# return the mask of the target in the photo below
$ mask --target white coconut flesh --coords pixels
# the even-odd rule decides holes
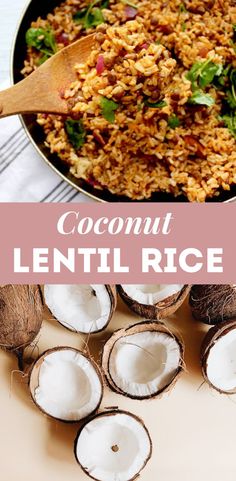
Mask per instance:
[[[69,421],[76,421],[84,418],[94,412],[100,403],[102,392],[102,384],[97,372],[90,360],[81,353],[71,349],[65,349],[61,350],[57,350],[46,355],[40,367],[38,377],[38,385],[34,391],[33,396],[39,407],[48,414],[59,419]]]
[[[140,304],[150,305],[154,305],[181,291],[184,285],[151,285],[147,284],[145,285],[121,285],[122,288],[127,295],[132,299]]]
[[[109,319],[111,311],[111,302],[109,294],[105,285],[45,285],[44,292],[45,301],[50,310],[55,317],[61,324],[70,329],[78,332],[87,333],[99,331],[105,327]]]
[[[98,416],[85,425],[78,437],[75,449],[77,460],[90,476],[100,481],[128,481],[134,478],[145,465],[151,453],[151,445],[149,435],[141,422],[127,413],[116,413],[107,415]]]
[[[206,372],[207,377],[211,384],[221,391],[231,391],[236,389],[236,329],[233,329],[215,341],[214,345],[210,349],[207,359]]]
[[[181,364],[181,356],[180,347],[175,338],[168,334],[162,332],[150,331],[145,331],[122,337],[116,341],[112,349],[109,359],[109,364],[108,368],[109,374],[113,381],[120,390],[129,395],[136,397],[147,397],[155,394],[162,390],[169,385],[176,375]]]

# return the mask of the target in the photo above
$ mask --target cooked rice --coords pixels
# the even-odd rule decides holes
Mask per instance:
[[[102,11],[107,23],[97,27],[96,43],[85,65],[75,65],[78,79],[64,94],[72,106],[72,118],[81,119],[87,135],[84,145],[77,151],[72,147],[65,129],[65,119],[54,115],[38,114],[38,123],[43,126],[46,136],[46,144],[52,153],[56,153],[69,165],[73,176],[84,179],[100,189],[107,188],[112,193],[129,197],[135,200],[148,198],[155,192],[171,193],[175,196],[183,194],[191,201],[203,202],[236,184],[236,139],[220,119],[223,92],[210,86],[206,90],[215,100],[215,104],[210,107],[188,105],[188,101],[192,94],[191,82],[186,79],[186,74],[194,63],[210,59],[216,64],[231,64],[236,68],[236,58],[232,25],[236,23],[236,9],[234,0],[201,0],[185,1],[185,9],[181,0],[157,1],[146,0],[135,1],[138,13],[133,21],[127,21],[127,6],[122,1],[110,0],[109,7]],[[69,43],[94,31],[94,29],[83,30],[73,19],[73,15],[81,8],[86,7],[86,1],[68,0],[48,15],[46,21],[40,18],[30,26],[37,27],[52,26],[60,49],[65,45],[59,41],[65,33]],[[101,97],[115,101],[118,105],[113,124],[104,118],[101,107]],[[37,67],[39,53],[30,47],[23,74],[27,74]],[[152,103],[160,99],[166,103],[162,108],[153,108],[143,102],[147,97]],[[168,119],[174,115],[179,117],[180,125],[173,129],[168,125]],[[97,60],[101,54],[106,68],[98,75],[96,67]]]

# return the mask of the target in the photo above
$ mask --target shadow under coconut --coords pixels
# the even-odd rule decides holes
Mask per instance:
[[[34,409],[35,411],[35,406],[31,398],[30,393],[28,386],[28,376],[22,372],[18,370],[18,362],[16,356],[11,353],[8,353],[8,357],[9,359],[7,365],[7,376],[9,377],[10,389],[10,395],[15,396],[25,405],[27,405],[27,408]]]
[[[74,451],[73,453],[74,446],[74,442],[78,431],[82,423],[73,423],[61,422],[54,419],[47,418],[48,424],[47,422],[48,429],[47,438],[45,446],[45,450],[49,456],[64,463],[66,462],[70,464],[74,461]]]
[[[88,336],[87,340],[87,344],[88,348],[87,347],[87,352],[95,362],[97,364],[101,367],[101,363],[102,353],[104,345],[108,340],[112,334],[113,331],[108,327],[105,331],[102,331],[99,333]]]

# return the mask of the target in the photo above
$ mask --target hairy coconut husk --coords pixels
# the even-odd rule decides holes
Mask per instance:
[[[96,418],[101,417],[105,418],[111,416],[115,414],[124,414],[132,417],[142,425],[148,437],[150,445],[150,450],[148,455],[143,465],[137,474],[131,479],[128,481],[133,481],[139,477],[141,472],[145,467],[152,456],[153,446],[152,440],[150,436],[149,432],[142,419],[136,415],[126,410],[121,410],[117,408],[105,411],[101,412],[84,421],[81,426],[78,432],[74,442],[74,452],[75,458],[80,467],[87,476],[96,481],[98,481],[96,477],[91,476],[86,468],[87,467],[82,466],[77,456],[77,451],[76,451],[78,439],[82,431],[89,423],[91,421]]]
[[[186,285],[178,292],[153,305],[148,305],[139,303],[135,300],[128,296],[120,284],[117,288],[120,295],[123,300],[131,310],[140,316],[144,318],[161,320],[170,316],[181,306],[188,294],[192,286]]]
[[[148,399],[159,396],[164,392],[170,391],[173,387],[177,381],[181,374],[184,368],[184,344],[182,338],[169,330],[163,323],[155,320],[146,320],[135,324],[118,330],[114,332],[105,344],[103,349],[102,356],[102,365],[106,380],[109,386],[113,391],[131,398],[136,400],[141,399]],[[176,374],[170,383],[162,389],[157,392],[141,398],[130,394],[124,393],[116,384],[112,378],[109,371],[109,362],[111,353],[116,341],[123,337],[147,331],[159,332],[167,334],[175,339],[179,346],[180,350],[180,355],[181,361],[179,365],[178,370]]]
[[[36,337],[41,327],[43,318],[43,305],[40,287],[37,285],[5,285],[0,287],[0,348],[12,351],[21,359],[24,348],[30,344]]]
[[[94,410],[90,415],[94,415],[97,411],[102,401],[104,391],[104,387],[103,378],[99,367],[88,355],[81,351],[77,349],[70,346],[59,346],[46,350],[32,363],[28,378],[28,384],[30,392],[31,397],[33,401],[37,407],[42,413],[47,415],[49,418],[56,419],[61,422],[71,424],[79,421],[71,420],[64,420],[47,413],[37,402],[35,398],[35,391],[39,385],[39,374],[41,366],[45,359],[49,354],[57,351],[68,350],[68,349],[79,353],[89,360],[96,372],[100,380],[101,384],[101,394],[100,399],[98,404]]]
[[[210,386],[219,392],[219,393],[234,394],[236,393],[236,388],[231,391],[224,391],[218,388],[211,383],[207,375],[207,362],[209,353],[211,349],[218,340],[232,330],[236,329],[236,319],[232,319],[234,320],[226,321],[213,327],[208,331],[204,339],[201,347],[201,351],[200,355],[202,372],[205,380],[208,384]]]
[[[105,285],[106,288],[108,292],[111,302],[111,309],[108,321],[106,327],[105,325],[105,329],[109,323],[110,322],[113,315],[116,309],[117,305],[117,290],[116,285]]]
[[[212,325],[223,322],[228,319],[233,319],[236,315],[236,285],[232,284],[230,285],[193,285],[191,289],[189,302],[194,318],[207,324]]]

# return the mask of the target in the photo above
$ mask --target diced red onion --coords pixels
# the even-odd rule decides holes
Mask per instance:
[[[91,186],[96,188],[97,187],[101,187],[101,185],[98,181],[93,178],[93,176],[90,176],[87,180],[87,181]]]
[[[140,46],[140,50],[143,49],[147,49],[149,45],[148,43],[144,43]]]
[[[98,60],[97,58],[96,70],[98,75],[102,74],[105,68],[104,59],[103,55],[99,55]]]
[[[67,33],[63,32],[57,36],[57,42],[60,43],[64,44],[66,47],[69,43],[69,37]]]
[[[125,14],[127,19],[132,19],[136,17],[137,13],[137,9],[130,6],[126,6],[125,9]]]

